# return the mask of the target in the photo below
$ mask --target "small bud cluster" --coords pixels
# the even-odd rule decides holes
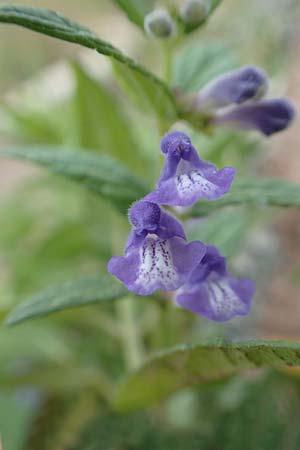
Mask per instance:
[[[177,22],[180,21],[185,25],[194,25],[200,23],[208,17],[211,7],[211,0],[184,0],[181,5],[178,12],[176,11],[171,12],[164,8],[158,8],[146,15],[144,19],[144,29],[149,37],[159,39],[168,39],[174,37],[177,33]]]

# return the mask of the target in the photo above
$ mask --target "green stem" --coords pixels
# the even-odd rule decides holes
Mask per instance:
[[[165,43],[163,48],[164,52],[164,79],[167,84],[170,85],[172,80],[172,45],[171,47],[170,43]]]
[[[144,351],[139,330],[137,326],[137,320],[135,316],[135,299],[130,297],[129,297],[116,303],[117,312],[122,330],[122,343],[124,355],[125,362],[128,370],[134,370],[140,366],[144,358]]]
[[[173,48],[173,44],[169,42],[167,42],[162,44],[163,56],[163,76],[165,83],[169,86],[170,86],[172,79],[172,66]],[[159,120],[158,125],[160,136],[162,136],[169,130],[170,124],[169,122],[163,120]]]

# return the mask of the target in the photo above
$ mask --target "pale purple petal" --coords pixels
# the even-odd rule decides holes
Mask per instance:
[[[139,259],[139,255],[135,249],[139,247],[135,247],[133,251],[127,253],[125,257],[119,256],[112,257],[108,263],[108,272],[116,277],[125,284],[128,288],[133,285],[136,279],[138,271]]]
[[[195,241],[187,245],[184,239],[177,237],[165,240],[149,235],[144,240],[141,246],[131,246],[125,257],[113,257],[108,264],[108,271],[122,281],[126,285],[129,290],[141,295],[148,295],[158,289],[167,290],[175,290],[184,284],[188,279],[191,273],[204,256],[206,250],[203,243]]]
[[[214,321],[221,322],[226,321],[237,315],[247,315],[250,309],[251,301],[255,291],[255,284],[249,279],[238,280],[227,273],[226,264],[226,259],[221,255],[216,247],[211,246],[207,246],[206,253],[202,260],[193,271],[187,283],[182,286],[178,291],[176,297],[176,303],[182,307],[190,311]]]
[[[196,267],[191,276],[188,282],[191,286],[192,285],[198,284],[207,278],[211,272],[215,272],[220,276],[227,276],[226,263],[226,258],[221,255],[217,248],[211,245],[206,245],[206,251],[205,255],[201,261],[201,263]]]
[[[211,170],[207,169],[204,171],[198,169],[194,169],[188,172],[176,176],[160,184],[157,190],[144,197],[149,201],[172,206],[190,206],[192,205],[202,198],[209,200],[215,200],[223,196],[229,191],[235,175],[235,169],[232,167],[226,167],[218,171],[212,164]]]
[[[159,225],[159,227],[157,231],[157,235],[161,238],[163,239],[167,239],[175,236],[180,237],[186,240],[186,236],[183,228],[181,223],[171,214],[163,210],[161,210],[161,215]]]
[[[187,288],[183,287],[176,297],[176,303],[182,307],[206,318],[213,321],[222,322],[227,321],[236,316],[244,316],[248,314],[251,306],[251,300],[255,290],[253,282],[247,279],[241,280],[237,280],[231,277],[221,276],[214,273],[203,282]]]
[[[288,101],[284,99],[272,99],[241,106],[230,110],[226,112],[217,114],[212,120],[212,125],[224,125],[240,129],[251,129],[259,131],[264,135],[269,136],[275,133],[283,130],[290,126],[295,116],[295,111],[293,105]]]

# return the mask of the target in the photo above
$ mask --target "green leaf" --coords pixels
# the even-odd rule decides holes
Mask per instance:
[[[26,400],[26,396],[18,395],[18,393],[0,392],[0,428],[1,432],[0,441],[0,449],[1,447],[1,437],[3,440],[3,445],[6,450],[21,450],[25,448],[25,444],[33,419],[33,412],[30,407],[30,403]]]
[[[15,136],[24,143],[25,142],[47,142],[47,144],[56,145],[61,144],[62,139],[61,130],[54,118],[54,113],[51,118],[51,111],[47,109],[47,112],[39,110],[37,112],[34,108],[30,109],[30,108],[18,105],[10,106],[12,105],[1,105],[1,114],[3,113],[3,117],[1,116],[1,134],[8,134],[8,137]],[[55,114],[55,119],[57,118],[57,114]]]
[[[227,257],[231,256],[239,250],[239,245],[242,241],[253,220],[256,215],[253,211],[246,211],[242,210],[234,211],[234,222],[232,218],[233,214],[232,210],[222,210],[216,212],[213,214],[200,220],[198,224],[193,221],[187,229],[187,235],[189,240],[199,240],[211,245],[217,246],[223,255]]]
[[[43,402],[38,415],[35,420],[26,447],[32,450],[50,450],[56,448],[73,448],[73,443],[84,427],[93,417],[99,407],[99,400],[96,395],[92,395],[90,391],[86,390],[82,393],[75,390],[72,397],[54,395],[50,396]]]
[[[153,92],[158,93],[154,98],[159,97],[166,105],[165,109],[161,106],[157,113],[164,112],[166,120],[174,119],[177,115],[174,97],[173,96],[166,85],[160,79],[129,57],[125,55],[118,49],[100,38],[94,33],[87,28],[51,10],[14,5],[4,4],[0,8],[0,22],[20,25],[31,30],[69,42],[75,43],[94,50],[101,54],[105,55],[127,67],[128,72],[132,74],[133,79],[137,79],[140,87],[146,86],[148,89],[150,85]],[[156,110],[157,102],[153,102],[153,109]],[[171,116],[167,115],[171,112]]]
[[[56,326],[49,326],[49,324],[43,324],[43,326],[37,323],[33,324],[25,324],[17,328],[8,329],[5,327],[0,326],[0,370],[10,373],[10,381],[12,378],[12,374],[9,368],[12,361],[25,360],[29,360],[33,363],[41,364],[43,362],[47,362],[54,365],[68,362],[74,356],[71,351],[72,347],[66,338],[66,334]]]
[[[214,419],[215,427],[210,448],[222,448],[222,450],[250,450],[254,449],[269,450],[298,450],[300,446],[300,432],[299,428],[300,412],[300,408],[298,395],[299,389],[299,383],[275,373],[271,373],[267,377],[250,381],[246,386],[242,400],[234,409],[231,407]]]
[[[122,298],[127,294],[127,290],[120,284],[108,276],[93,276],[79,279],[75,281],[67,282],[61,285],[48,288],[34,295],[16,307],[8,316],[6,322],[10,326],[30,319],[48,315],[52,313],[70,308],[80,307],[100,302],[114,300]]]
[[[192,215],[195,217],[204,215],[223,206],[234,205],[260,206],[263,207],[269,206],[282,207],[292,207],[296,208],[300,207],[300,184],[297,184],[270,177],[261,177],[263,178],[239,179],[235,181],[229,193],[222,198],[214,202],[202,201],[195,205],[192,211]]]
[[[0,156],[10,158],[30,161],[45,167],[55,173],[63,175],[80,183],[87,188],[113,203],[121,212],[125,212],[131,203],[146,194],[146,190],[130,171],[118,162],[105,155],[96,155],[87,151],[77,150],[66,150],[61,148],[44,146],[32,146],[28,147],[16,147],[0,150]]]
[[[113,66],[117,77],[121,86],[128,95],[132,101],[134,103],[143,111],[148,114],[156,114],[161,120],[166,122],[166,127],[170,126],[178,117],[178,113],[174,104],[173,98],[167,97],[162,89],[158,89],[151,79],[141,75],[138,71],[132,71],[129,67],[124,64],[122,64],[118,61],[114,61]]]
[[[212,79],[217,76],[225,72],[233,69],[236,65],[235,59],[229,49],[229,48],[218,42],[216,43],[207,42],[207,43],[195,45],[195,44],[186,46],[177,54],[174,61],[172,85],[177,88],[179,88],[185,92],[193,92],[197,91]]]
[[[115,398],[115,407],[120,411],[132,410],[144,407],[156,402],[181,389],[195,385],[225,378],[239,371],[255,368],[274,368],[300,365],[300,344],[283,341],[249,341],[249,342],[229,344],[230,343],[203,344],[191,346],[187,345],[168,350],[160,353],[149,360],[138,370],[134,373],[120,386]]]
[[[109,91],[108,86],[103,86],[97,81],[90,77],[79,64],[74,63],[73,68],[76,80],[76,86],[74,104],[76,119],[76,128],[79,135],[79,146],[86,148],[100,150],[107,152],[131,167],[136,167],[142,164],[139,148],[132,135],[130,124],[122,110],[120,103]]]
[[[124,11],[130,20],[144,30],[144,18],[147,14],[153,10],[154,6],[155,0],[114,0],[117,5]]]
[[[138,413],[126,415],[122,414],[110,414],[104,415],[103,413],[97,415],[86,428],[82,434],[79,440],[74,447],[74,450],[96,450],[100,450],[99,443],[101,443],[101,450],[117,449],[144,450],[164,450],[168,449],[177,450],[181,450],[185,449],[192,450],[203,450],[207,448],[203,434],[195,429],[175,429],[162,423],[156,423],[151,416],[143,413]]]

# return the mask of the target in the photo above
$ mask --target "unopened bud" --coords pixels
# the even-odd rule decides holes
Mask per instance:
[[[241,104],[250,100],[253,101],[258,100],[266,94],[268,87],[268,81],[266,73],[258,67],[249,65],[226,73],[217,77],[201,89],[197,96],[196,95],[194,106],[199,111],[208,111],[217,109],[234,104]]]
[[[249,104],[239,106],[223,113],[216,114],[213,120],[213,125],[221,125],[229,126],[233,128],[248,130],[256,130],[267,136],[268,136],[281,131],[289,127],[292,123],[296,114],[293,105],[287,100],[280,98],[276,99],[264,100]]]
[[[163,9],[157,9],[150,13],[145,16],[144,21],[144,28],[146,32],[150,37],[155,38],[160,38],[162,39],[171,37],[175,31],[175,25],[173,20],[171,16],[167,10]]]
[[[210,10],[210,0],[186,0],[183,5],[181,9],[181,16],[183,20],[186,24],[192,24],[200,22],[205,19],[208,15]]]

